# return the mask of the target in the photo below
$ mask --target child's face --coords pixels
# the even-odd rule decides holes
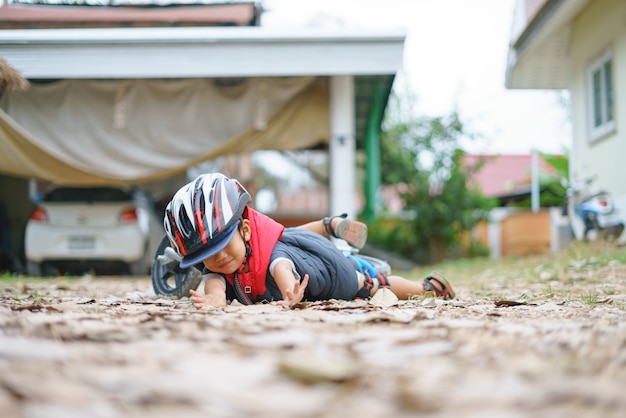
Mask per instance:
[[[216,273],[227,274],[231,274],[235,272],[243,262],[246,254],[245,242],[250,239],[250,222],[245,218],[241,223],[238,232],[236,232],[230,242],[219,252],[213,256],[204,260],[203,263],[208,270]]]

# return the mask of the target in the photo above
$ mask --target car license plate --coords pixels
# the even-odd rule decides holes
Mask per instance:
[[[68,249],[73,250],[93,250],[95,247],[95,236],[70,236],[68,240]]]

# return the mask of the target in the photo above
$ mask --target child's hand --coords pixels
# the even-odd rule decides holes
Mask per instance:
[[[207,295],[201,294],[194,290],[190,290],[191,300],[194,304],[195,308],[199,309],[203,309],[220,308],[225,306],[226,302],[225,298],[221,298],[211,294]]]
[[[301,282],[295,281],[293,289],[286,289],[284,292],[282,301],[277,301],[275,304],[285,306],[290,308],[299,303],[304,297],[304,293],[309,281],[309,275],[305,274]]]

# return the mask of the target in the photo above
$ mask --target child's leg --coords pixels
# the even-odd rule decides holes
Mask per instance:
[[[317,234],[325,237],[328,238],[329,236],[325,230],[322,220],[316,220],[318,221],[313,221],[296,227],[299,228],[304,229]]]
[[[421,295],[425,292],[422,283],[416,281],[412,281],[400,276],[392,275],[387,277],[389,282],[389,286],[392,291],[398,298],[398,299],[405,300],[409,299],[413,296]]]
[[[399,276],[389,276],[388,279],[390,284],[390,288],[399,299],[408,299],[412,296],[420,295],[427,291],[431,291],[438,297],[443,297],[446,299],[454,299],[455,293],[452,286],[444,276],[437,272],[433,272],[421,282],[412,281]]]
[[[327,238],[333,237],[345,240],[350,245],[356,248],[361,249],[365,244],[367,237],[367,226],[363,223],[347,219],[344,213],[343,215],[323,218],[322,220],[310,222],[299,227],[321,235]]]
[[[400,300],[406,300],[414,296],[422,295],[426,291],[432,291],[437,296],[441,296],[447,299],[452,299],[456,296],[452,286],[444,276],[436,272],[432,272],[431,275],[426,278],[421,282],[413,281],[400,276],[392,275],[386,277],[390,289]],[[373,296],[380,287],[379,279],[375,278],[372,283],[370,290],[370,296]],[[368,283],[362,284],[359,280],[359,290]],[[367,282],[367,277],[364,281]]]

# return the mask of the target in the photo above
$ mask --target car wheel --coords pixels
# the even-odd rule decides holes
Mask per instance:
[[[41,274],[42,276],[51,277],[55,277],[59,275],[59,271],[56,266],[48,262],[43,262],[41,265]]]
[[[27,275],[32,276],[41,276],[42,274],[41,264],[36,262],[28,261],[27,260],[26,267],[26,271]]]
[[[170,243],[166,235],[157,249],[153,262],[151,276],[154,290],[157,295],[181,297],[185,297],[190,295],[189,291],[197,289],[202,279],[202,272],[194,267],[182,269],[177,261],[172,261],[163,265],[158,259],[159,256],[164,254],[165,248],[169,247]]]
[[[146,273],[146,269],[144,260],[143,259],[133,263],[129,263],[129,267],[128,268],[130,275],[134,276],[145,275]]]

